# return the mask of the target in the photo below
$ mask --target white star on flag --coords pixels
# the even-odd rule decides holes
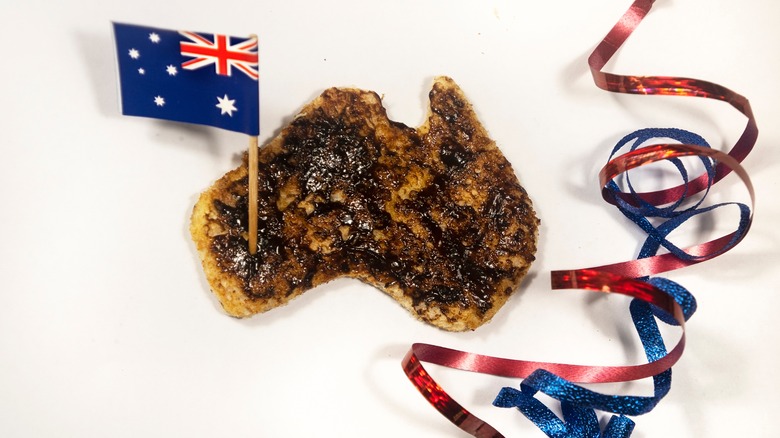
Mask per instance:
[[[177,68],[173,65],[169,65],[165,67],[167,72],[170,76],[175,76],[178,72]]]
[[[160,38],[159,34],[153,32],[149,34],[149,39],[152,43],[156,43],[155,44],[160,42]]]
[[[161,107],[165,105],[165,101],[164,98],[158,95],[154,99],[154,101],[156,105]]]
[[[133,48],[131,48],[128,52],[129,56],[133,59],[137,59],[140,57],[140,53],[137,49]]]
[[[226,93],[223,98],[217,97],[219,103],[215,106],[221,110],[221,115],[227,114],[232,117],[232,112],[238,109],[234,106],[235,100],[230,100]]]

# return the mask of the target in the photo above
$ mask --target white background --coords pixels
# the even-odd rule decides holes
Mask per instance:
[[[641,363],[643,359],[623,297],[549,289],[549,271],[627,261],[636,255],[642,238],[636,227],[600,198],[597,175],[613,144],[625,134],[644,127],[677,127],[695,131],[720,150],[727,150],[744,130],[745,118],[726,104],[693,98],[617,96],[594,87],[585,58],[629,6],[630,0],[520,2],[508,0],[286,1],[0,1],[4,38],[0,87],[0,437],[165,437],[464,436],[419,395],[403,374],[400,361],[413,342],[427,342],[480,353],[522,359],[608,365]],[[472,333],[451,334],[417,322],[384,294],[354,281],[337,281],[310,292],[286,307],[242,321],[226,316],[209,291],[187,231],[189,215],[198,193],[238,163],[247,142],[242,134],[118,115],[110,20],[177,29],[260,35],[262,144],[270,139],[302,106],[329,86],[356,86],[382,93],[391,118],[415,127],[424,120],[431,77],[446,74],[458,81],[533,199],[542,222],[538,259],[527,281],[491,323]],[[780,257],[777,147],[780,142],[780,3],[772,0],[658,0],[652,12],[607,70],[624,74],[689,76],[719,83],[750,98],[761,130],[758,145],[745,162],[759,197],[753,227],[743,244],[720,258],[665,275],[691,289],[700,308],[688,324],[688,347],[674,370],[672,392],[652,413],[636,418],[635,437],[777,436],[779,329],[780,325],[777,268]],[[518,386],[518,381],[428,366],[429,371],[460,402],[509,436],[544,436],[518,412],[490,406],[501,386]],[[719,236],[735,229],[734,214],[723,213],[688,227],[679,237],[686,245]],[[712,201],[747,201],[743,184],[731,176],[715,188]],[[594,387],[612,393],[650,395],[650,382]],[[668,329],[667,345],[676,343],[680,332]]]

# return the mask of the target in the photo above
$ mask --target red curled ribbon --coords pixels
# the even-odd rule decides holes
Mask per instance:
[[[635,2],[592,53],[588,60],[589,66],[595,83],[599,88],[612,92],[632,94],[701,97],[720,100],[728,103],[748,118],[748,123],[740,138],[728,154],[732,158],[739,164],[750,153],[758,137],[758,128],[749,101],[744,97],[720,85],[705,81],[688,78],[653,76],[627,76],[611,74],[603,71],[604,67],[633,32],[650,10],[655,0],[636,0]],[[688,188],[681,186],[654,192],[640,193],[640,197],[650,204],[659,205],[667,204],[681,197],[688,190],[695,194],[708,188],[707,175],[702,175],[690,183]],[[736,168],[722,161],[716,168],[716,173],[713,183],[717,182]],[[602,169],[602,183],[604,181]]]
[[[751,212],[747,227],[741,235],[734,233],[685,249],[692,258],[683,260],[669,253],[632,261],[586,269],[551,272],[552,289],[580,289],[624,294],[650,303],[672,315],[684,331],[675,347],[661,359],[643,365],[621,366],[589,366],[536,362],[492,357],[426,344],[414,343],[402,362],[405,373],[427,400],[444,416],[467,433],[479,438],[495,438],[503,436],[494,428],[465,409],[442,389],[422,366],[422,361],[457,369],[506,377],[525,378],[537,369],[544,369],[572,382],[587,383],[600,383],[636,380],[653,376],[671,368],[681,356],[685,345],[684,318],[681,308],[670,296],[648,283],[635,279],[680,268],[711,259],[729,250],[741,240],[749,227],[755,202],[754,190],[746,171],[740,164],[756,144],[758,129],[749,103],[746,98],[720,85],[695,79],[667,77],[622,76],[601,71],[649,12],[655,0],[636,0],[589,57],[589,65],[596,85],[606,91],[633,94],[703,97],[727,102],[748,118],[747,126],[734,147],[727,153],[695,145],[663,144],[637,149],[610,160],[599,175],[603,198],[608,202],[615,203],[614,192],[606,190],[607,183],[629,170],[655,162],[687,156],[705,156],[717,161],[713,180],[706,173],[686,184],[660,191],[635,194],[619,193],[620,199],[629,203],[636,202],[630,195],[656,206],[669,204],[680,198],[704,191],[733,171],[744,183],[751,199]]]
[[[428,401],[443,415],[460,428],[478,438],[498,438],[504,436],[487,423],[468,411],[446,393],[422,366],[422,361],[461,370],[514,378],[525,378],[538,369],[544,369],[572,382],[583,383],[601,383],[637,380],[656,375],[670,368],[681,357],[685,343],[684,329],[685,319],[680,305],[667,294],[648,283],[623,277],[609,273],[583,269],[576,271],[557,271],[552,274],[553,289],[577,288],[607,293],[617,293],[640,299],[652,304],[672,315],[683,330],[683,334],[675,347],[662,359],[642,365],[624,366],[592,366],[526,361],[485,356],[422,343],[413,344],[403,361],[403,368],[408,377]]]
[[[655,375],[671,367],[681,355],[684,345],[684,335],[673,350],[661,360],[642,365],[628,366],[588,366],[528,361],[491,357],[425,344],[414,344],[410,352],[419,360],[458,369],[505,377],[524,378],[537,369],[544,369],[572,382],[581,383],[601,383],[631,381]],[[673,315],[679,324],[684,327],[685,319],[679,305],[668,295],[648,283],[594,270],[580,270],[576,271],[555,271],[552,277],[552,289],[583,289],[607,293],[617,293],[641,299]]]

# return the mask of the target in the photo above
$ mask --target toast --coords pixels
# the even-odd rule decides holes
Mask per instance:
[[[341,276],[363,281],[387,293],[416,318],[449,331],[473,330],[490,320],[514,292],[534,261],[539,223],[530,200],[509,163],[482,127],[465,95],[449,77],[434,79],[427,122],[415,129],[389,119],[377,93],[350,88],[329,88],[305,107],[279,135],[259,150],[258,252],[250,255],[247,243],[247,159],[203,192],[193,210],[190,230],[200,256],[208,282],[227,314],[243,318],[281,306],[308,290]]]

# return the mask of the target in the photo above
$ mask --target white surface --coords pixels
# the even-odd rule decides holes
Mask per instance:
[[[2,86],[0,170],[0,437],[163,437],[464,436],[421,398],[402,372],[400,362],[412,342],[425,342],[505,357],[589,364],[638,364],[643,359],[622,297],[596,298],[584,291],[549,291],[549,271],[621,261],[635,257],[641,235],[600,197],[596,174],[621,136],[642,127],[677,127],[695,131],[723,150],[741,134],[746,119],[725,104],[698,99],[616,96],[595,88],[584,59],[630,4],[630,0],[538,2],[425,0],[379,1],[110,1],[82,1],[1,3],[0,10],[7,38],[0,77]],[[338,281],[308,293],[286,307],[243,321],[225,316],[208,290],[187,231],[189,213],[198,193],[235,165],[246,144],[243,135],[120,115],[117,111],[110,20],[164,27],[242,34],[257,33],[261,41],[261,142],[267,141],[309,100],[331,85],[357,86],[383,93],[390,117],[416,127],[423,120],[431,77],[448,74],[461,85],[533,198],[542,222],[539,256],[529,280],[490,324],[472,333],[449,334],[417,322],[384,294],[352,281]],[[726,256],[667,275],[692,290],[700,308],[688,325],[688,348],[674,371],[672,391],[653,413],[637,418],[636,437],[772,436],[777,433],[779,333],[777,271],[780,254],[777,151],[780,113],[780,3],[769,0],[661,0],[608,69],[616,73],[679,75],[715,81],[750,98],[761,130],[758,146],[745,162],[758,194],[756,220],[746,240]],[[500,387],[520,382],[428,366],[435,378],[459,401],[509,436],[544,436],[518,412],[489,406]],[[732,177],[717,187],[715,199],[746,201],[742,184]],[[650,394],[649,382],[597,388],[624,394]],[[724,233],[736,225],[723,214],[714,225]]]

